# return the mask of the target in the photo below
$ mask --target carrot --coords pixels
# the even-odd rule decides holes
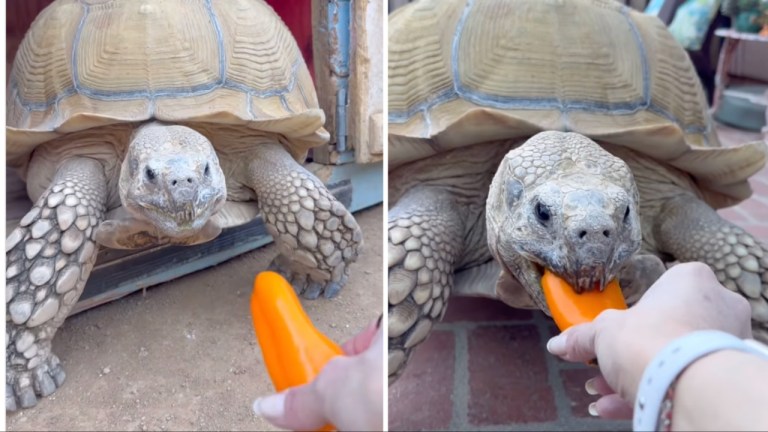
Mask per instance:
[[[250,307],[256,336],[260,345],[265,365],[277,392],[311,382],[332,357],[343,355],[343,350],[314,326],[304,310],[293,288],[280,274],[265,270],[255,277]],[[326,425],[321,431],[335,430],[334,425]]]
[[[559,329],[563,331],[573,325],[590,322],[605,309],[626,309],[627,306],[620,287],[616,278],[608,283],[603,291],[593,290],[577,294],[567,282],[548,270],[545,270],[541,282],[547,304],[554,320]]]

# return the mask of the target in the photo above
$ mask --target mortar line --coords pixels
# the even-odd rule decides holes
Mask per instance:
[[[560,422],[563,420],[572,420],[571,409],[568,403],[569,399],[566,393],[559,373],[560,369],[557,363],[557,359],[546,350],[546,335],[549,333],[548,324],[543,315],[538,314],[533,318],[539,333],[540,349],[544,349],[545,360],[547,369],[548,381],[553,393],[557,417]]]
[[[479,327],[498,326],[509,326],[513,327],[522,326],[529,326],[535,324],[535,319],[530,319],[527,321],[478,321],[480,322],[472,321],[464,321],[452,323],[447,323],[441,322],[434,325],[435,330],[446,330],[467,329],[471,330]]]
[[[452,416],[449,430],[466,430],[468,426],[469,380],[468,366],[468,345],[467,326],[456,326],[453,330],[455,343],[454,350],[454,371],[452,399],[453,404],[452,411]]]

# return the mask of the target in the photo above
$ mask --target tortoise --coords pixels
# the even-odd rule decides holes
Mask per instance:
[[[11,71],[7,95],[7,164],[21,174],[34,205],[6,239],[6,372],[6,410],[36,406],[38,397],[52,394],[66,379],[59,360],[51,351],[51,341],[81,293],[101,247],[132,249],[164,244],[191,245],[214,240],[224,228],[244,224],[261,214],[280,252],[269,267],[282,273],[305,298],[334,297],[347,281],[349,267],[361,251],[362,233],[353,216],[304,165],[310,149],[330,140],[309,71],[291,33],[278,16],[263,0],[241,0],[224,2],[168,0],[57,0],[38,15],[21,43]]]
[[[511,307],[537,309],[551,315],[539,281],[546,269],[566,280],[577,293],[603,288],[617,277],[630,305],[674,262],[700,261],[710,265],[723,285],[744,295],[751,302],[754,333],[765,340],[768,330],[768,249],[745,230],[721,218],[715,210],[741,202],[753,193],[746,179],[766,164],[766,146],[762,141],[726,148],[719,143],[702,88],[690,59],[659,20],[609,0],[421,0],[396,10],[389,17],[388,115],[389,177],[388,248],[389,384],[400,378],[414,349],[427,338],[435,322],[442,319],[451,294],[496,298]]]

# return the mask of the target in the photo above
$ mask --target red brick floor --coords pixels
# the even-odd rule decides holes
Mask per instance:
[[[389,388],[389,430],[631,430],[630,421],[609,421],[591,417],[586,408],[595,399],[584,391],[584,382],[598,372],[592,367],[564,362],[548,354],[545,348],[546,340],[557,332],[553,322],[541,312],[512,309],[497,301],[475,298],[455,298],[450,300],[445,319],[436,326],[429,338],[415,350],[403,376]],[[738,224],[768,244],[768,167],[752,178],[753,197],[737,206],[719,212],[726,218]],[[760,135],[723,127],[717,129],[726,146],[760,139]]]

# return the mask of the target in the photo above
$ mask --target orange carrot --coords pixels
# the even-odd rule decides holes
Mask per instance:
[[[292,286],[280,274],[266,270],[256,276],[250,305],[255,332],[261,348],[266,368],[277,391],[280,392],[288,388],[305,384],[313,380],[330,359],[343,354],[343,350],[314,326],[304,310]],[[334,425],[326,425],[322,430],[335,430]]]
[[[627,309],[626,303],[617,280],[615,279],[608,283],[603,291],[593,290],[577,294],[569,284],[549,270],[545,270],[541,282],[547,304],[554,320],[559,329],[563,331],[573,325],[590,322],[605,309]]]

